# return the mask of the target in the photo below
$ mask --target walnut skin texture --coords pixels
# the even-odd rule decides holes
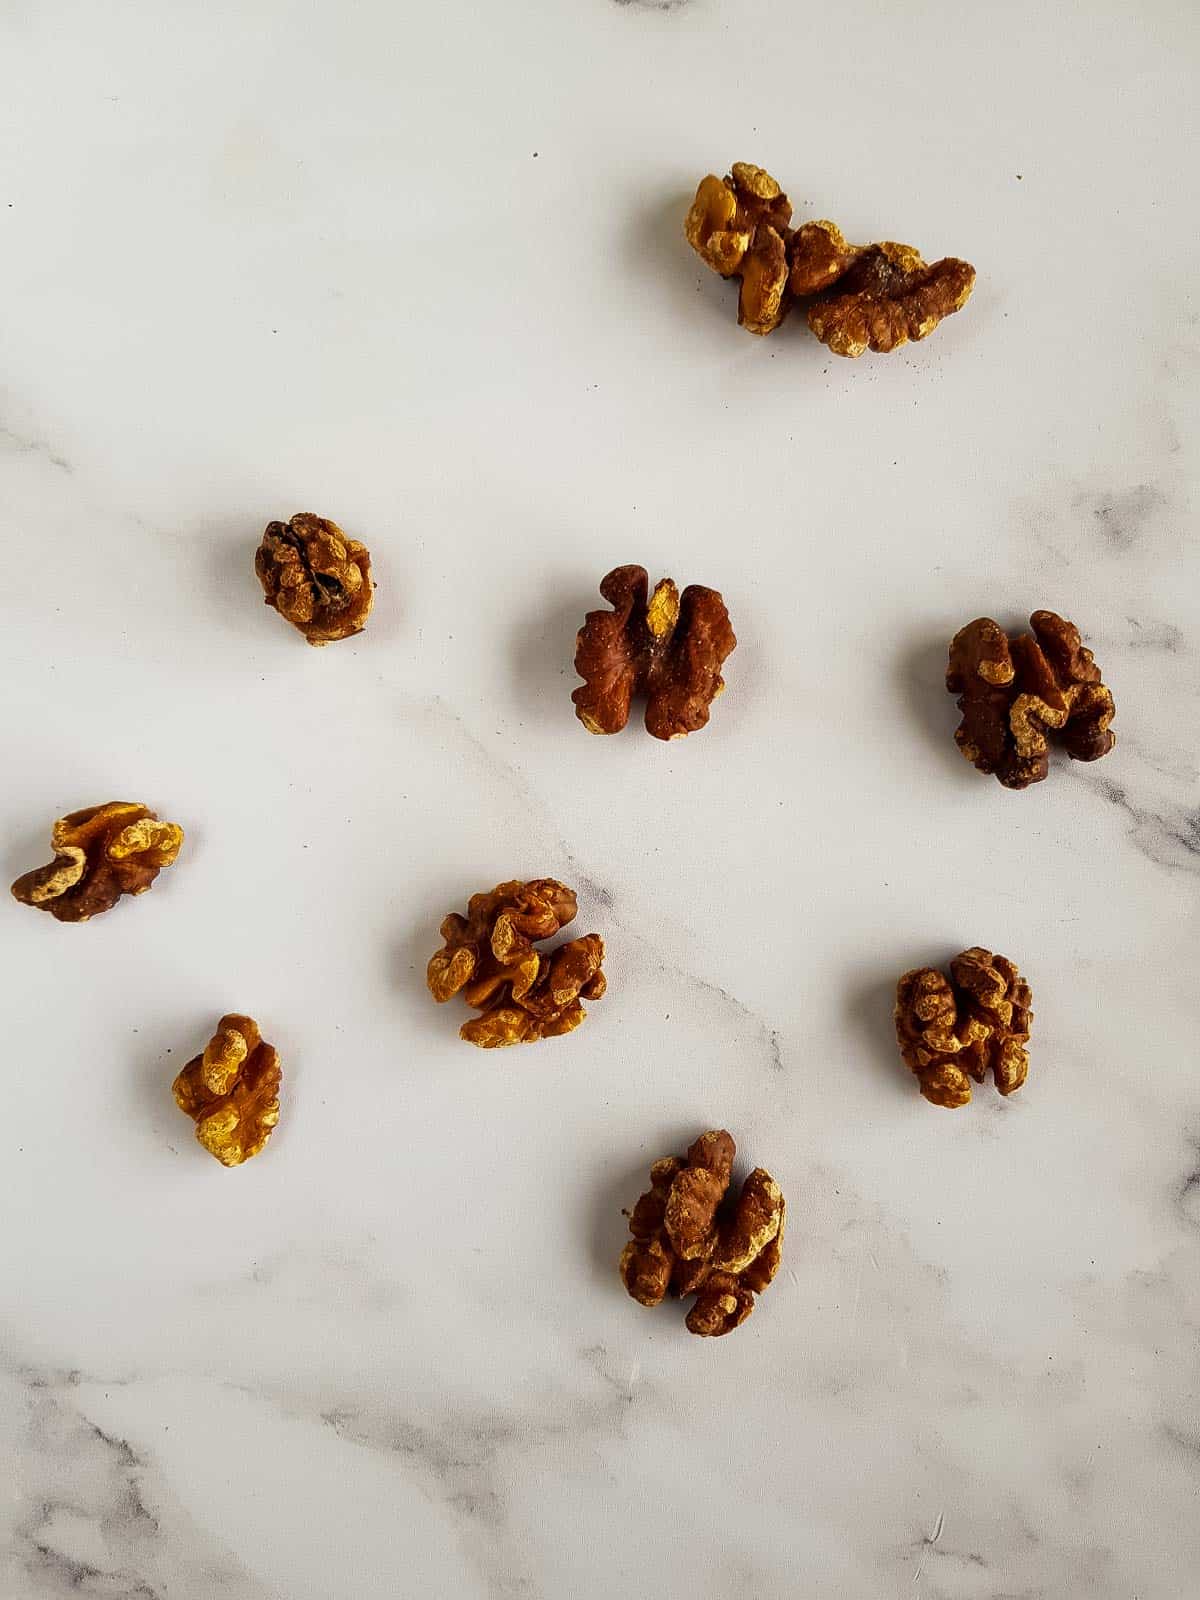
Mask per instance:
[[[620,1275],[630,1296],[646,1307],[657,1306],[667,1295],[696,1297],[685,1322],[689,1331],[705,1338],[729,1333],[751,1315],[756,1297],[771,1283],[780,1262],[785,1222],[785,1203],[779,1187],[764,1169],[754,1169],[735,1198],[728,1190],[735,1148],[731,1135],[716,1129],[697,1138],[684,1158],[668,1157],[654,1163],[650,1172],[651,1187],[638,1201],[629,1217],[630,1242],[624,1247],[619,1264]]]
[[[161,869],[174,863],[184,839],[182,827],[160,820],[143,804],[111,802],[67,815],[53,824],[51,844],[56,860],[15,880],[11,892],[18,901],[47,911],[62,922],[80,923],[111,909],[123,895],[139,895],[148,890]]]
[[[616,568],[603,579],[599,590],[614,610],[589,612],[577,637],[575,669],[585,683],[572,693],[577,716],[590,733],[616,734],[626,726],[634,694],[646,697],[645,726],[654,737],[664,740],[681,738],[707,724],[712,702],[725,688],[720,668],[737,644],[722,597],[717,591],[692,585],[680,593],[671,579],[662,579],[650,595],[647,572],[641,566],[633,565]]]
[[[172,1084],[176,1104],[194,1121],[197,1141],[225,1167],[237,1166],[261,1152],[279,1120],[279,1090],[282,1076],[275,1049],[263,1041],[258,1025],[251,1017],[232,1013],[221,1018],[216,1031],[202,1055],[187,1063]]]
[[[914,969],[899,979],[894,1017],[901,1056],[918,1079],[921,1094],[933,1104],[953,1109],[971,1100],[971,1079],[982,1084],[989,1069],[999,1093],[1006,1096],[1023,1086],[1029,1069],[1026,1049],[1032,1017],[1030,988],[1013,963],[978,946],[958,954],[950,964],[950,980],[935,968]]]
[[[255,557],[255,569],[265,594],[265,601],[304,635],[310,645],[319,646],[361,633],[372,607],[374,588],[370,575],[370,554],[364,545],[347,537],[336,523],[309,513],[297,513],[287,523],[269,522]]]
[[[776,180],[759,167],[736,162],[727,178],[704,177],[685,220],[685,237],[707,265],[724,277],[741,277],[738,322],[753,333],[768,334],[781,324],[793,301],[805,304],[809,329],[835,354],[856,358],[868,349],[888,353],[910,341],[926,338],[943,319],[965,306],[974,285],[976,270],[964,261],[948,257],[929,266],[912,246],[888,242],[862,246],[849,244],[835,223],[820,219],[791,229],[791,207]]]
[[[963,717],[954,737],[964,756],[981,772],[995,775],[1004,787],[1020,790],[1046,778],[1049,768],[1049,738],[1055,734],[1073,760],[1096,761],[1112,749],[1116,738],[1109,728],[1116,708],[1090,651],[1083,646],[1076,627],[1051,611],[1039,610],[1031,615],[1032,632],[1010,639],[992,619],[978,618],[956,634],[950,646],[945,686],[955,696]]]
[[[548,952],[535,950],[535,944],[550,939],[575,918],[577,907],[575,893],[554,879],[512,880],[470,898],[467,918],[451,912],[440,928],[445,945],[428,962],[427,984],[436,1001],[443,1003],[458,995],[483,1014],[463,1024],[459,1036],[482,1049],[541,1040],[570,1032],[586,1018],[583,1000],[601,999],[607,986],[602,969],[604,943],[596,933],[573,939]]]
[[[704,261],[723,277],[741,276],[738,322],[749,331],[765,335],[777,327],[787,310],[788,265],[786,248],[792,207],[775,179],[756,165],[738,162],[724,180],[712,175],[703,179],[685,221],[685,236]]]

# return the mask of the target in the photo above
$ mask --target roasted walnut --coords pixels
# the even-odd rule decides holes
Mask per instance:
[[[148,890],[161,869],[175,862],[184,837],[182,828],[173,823],[162,822],[144,805],[125,802],[111,802],[67,815],[53,823],[51,845],[56,857],[51,864],[24,874],[13,883],[11,892],[18,901],[45,910],[62,922],[83,922],[112,908],[123,894],[138,895]]]
[[[614,610],[589,612],[577,638],[575,670],[586,682],[572,693],[577,716],[590,733],[618,733],[627,723],[634,694],[646,696],[645,726],[654,737],[665,740],[680,738],[706,725],[712,700],[725,688],[720,668],[737,644],[722,597],[717,591],[692,585],[680,593],[671,579],[663,579],[649,595],[647,573],[641,566],[633,565],[616,568],[603,579],[599,590]]]
[[[684,1158],[668,1157],[654,1163],[650,1172],[651,1189],[641,1196],[629,1217],[630,1240],[623,1251],[618,1268],[628,1293],[643,1306],[656,1306],[669,1294],[696,1297],[685,1321],[690,1332],[702,1336],[720,1336],[733,1330],[752,1313],[755,1296],[765,1290],[778,1270],[784,1234],[785,1203],[778,1185],[763,1168],[754,1169],[735,1198],[729,1191],[735,1144],[726,1131],[713,1130],[696,1139]]]
[[[981,772],[994,774],[1004,787],[1021,790],[1047,777],[1049,765],[1049,735],[1054,732],[1072,759],[1094,761],[1112,750],[1116,738],[1109,728],[1116,708],[1090,651],[1083,646],[1077,627],[1052,612],[1040,609],[1031,615],[1032,633],[1009,638],[992,619],[978,618],[957,632],[950,646],[946,683],[963,716],[954,738],[965,757]]]
[[[787,310],[786,292],[788,277],[787,244],[792,207],[775,179],[761,167],[739,161],[724,180],[712,175],[703,179],[685,221],[685,236],[707,265],[724,277],[741,275],[738,321],[751,332],[765,335],[777,327]]]
[[[548,952],[539,952],[534,945],[552,937],[575,918],[577,907],[575,893],[555,880],[509,881],[469,899],[467,918],[451,912],[440,928],[445,944],[428,963],[427,984],[439,1004],[458,995],[483,1014],[460,1028],[461,1038],[485,1049],[530,1042],[571,1032],[587,1016],[582,1001],[602,998],[606,988],[603,940],[596,934],[575,938]]]
[[[752,333],[767,334],[779,326],[793,301],[807,302],[807,321],[812,332],[836,354],[855,358],[868,349],[887,352],[924,337],[965,304],[975,283],[974,267],[950,257],[929,266],[911,246],[887,242],[863,246],[849,244],[836,224],[822,219],[791,229],[791,206],[776,180],[760,167],[736,162],[727,178],[704,177],[685,221],[685,236],[703,260],[723,277],[741,276],[738,321]]]
[[[949,257],[928,265],[912,246],[888,242],[863,247],[849,246],[832,223],[820,222],[801,227],[793,241],[790,286],[794,295],[821,291],[806,312],[810,329],[834,354],[854,358],[868,349],[885,353],[930,335],[943,319],[963,308],[973,289],[976,270],[964,261]]]
[[[902,1058],[919,1080],[920,1094],[933,1103],[951,1109],[971,1100],[971,1078],[981,1084],[990,1069],[997,1090],[1006,1096],[1023,1086],[1028,1070],[1027,1044],[1032,1017],[1030,988],[1013,963],[978,946],[958,954],[950,964],[950,980],[934,968],[915,969],[899,979],[894,1017]]]
[[[237,1166],[262,1151],[279,1120],[279,1092],[282,1074],[275,1049],[262,1040],[258,1024],[249,1016],[229,1014],[221,1018],[215,1034],[204,1051],[185,1066],[174,1081],[173,1092],[177,1104],[195,1123],[196,1139],[225,1167]]]
[[[255,558],[255,568],[269,605],[302,632],[311,645],[318,646],[362,632],[371,609],[374,589],[370,574],[370,556],[366,546],[346,536],[338,524],[310,513],[298,513],[287,522],[269,522]]]

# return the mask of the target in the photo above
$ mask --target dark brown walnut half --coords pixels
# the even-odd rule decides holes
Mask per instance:
[[[574,939],[546,952],[534,947],[551,938],[576,917],[577,907],[575,893],[555,879],[511,880],[470,898],[467,917],[451,912],[440,927],[444,944],[428,963],[427,985],[439,1004],[458,996],[483,1014],[462,1025],[460,1037],[482,1048],[495,1048],[562,1035],[580,1025],[587,1014],[582,1000],[598,1000],[605,992],[603,940],[596,933]]]
[[[894,1016],[901,1057],[917,1077],[922,1095],[933,1104],[953,1109],[971,1101],[971,1081],[982,1083],[990,1070],[998,1092],[1006,1096],[1023,1086],[1028,1072],[1027,1046],[1032,1018],[1030,987],[1010,960],[974,946],[952,960],[949,979],[933,967],[906,972],[899,980]]]
[[[736,1195],[730,1193],[730,1178],[735,1149],[733,1138],[722,1129],[702,1134],[683,1157],[667,1157],[652,1164],[649,1190],[641,1196],[629,1217],[631,1239],[622,1252],[618,1270],[630,1296],[646,1307],[657,1306],[667,1295],[696,1297],[685,1321],[690,1332],[705,1337],[725,1335],[745,1321],[754,1308],[755,1299],[774,1279],[781,1257],[786,1208],[780,1188],[764,1169],[754,1169]]]
[[[112,802],[68,814],[53,824],[51,845],[56,857],[50,864],[25,874],[13,883],[11,892],[18,901],[49,912],[59,921],[80,923],[111,909],[123,895],[140,895],[149,889],[161,869],[174,863],[183,842],[183,830],[176,823],[160,822],[153,812],[138,803]]]
[[[737,643],[722,596],[715,590],[691,585],[680,594],[672,579],[663,579],[650,594],[646,569],[634,564],[613,569],[602,581],[599,591],[614,609],[588,613],[577,639],[575,669],[585,683],[572,693],[577,716],[590,733],[613,734],[626,727],[634,695],[646,697],[645,728],[662,741],[680,738],[707,725],[711,703],[726,687],[720,670]]]
[[[265,602],[296,627],[312,646],[320,646],[362,632],[373,603],[374,586],[370,574],[370,555],[364,544],[349,538],[336,523],[309,513],[297,513],[286,523],[274,521],[268,524],[255,558],[255,569],[265,593]]]
[[[1050,738],[1057,738],[1072,759],[1091,762],[1110,752],[1116,741],[1110,727],[1115,711],[1112,694],[1103,683],[1091,651],[1084,647],[1077,627],[1051,611],[1039,610],[1031,615],[1032,632],[1011,638],[990,618],[979,618],[958,631],[950,645],[946,679],[947,691],[956,696],[962,719],[954,737],[963,754],[981,773],[992,774],[1007,788],[1021,790],[1048,776]]]

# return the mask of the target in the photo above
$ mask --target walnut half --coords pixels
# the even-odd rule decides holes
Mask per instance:
[[[814,284],[821,291],[806,311],[810,331],[835,354],[855,359],[868,349],[887,354],[910,341],[925,339],[945,318],[962,309],[972,292],[976,275],[972,265],[952,257],[928,265],[913,247],[888,241],[865,247],[848,246],[833,223],[806,224],[794,238],[790,283],[794,294],[812,292],[800,286]]]
[[[177,1105],[195,1122],[195,1135],[200,1144],[225,1167],[236,1167],[262,1151],[279,1120],[279,1092],[282,1075],[275,1049],[262,1040],[257,1022],[243,1014],[227,1014],[220,1019],[216,1032],[202,1054],[189,1061],[174,1081],[173,1092]]]
[[[630,1240],[620,1257],[619,1272],[629,1295],[645,1307],[657,1306],[667,1295],[696,1297],[685,1321],[689,1331],[704,1338],[730,1333],[751,1314],[756,1298],[774,1279],[781,1259],[786,1209],[780,1187],[763,1168],[750,1173],[736,1197],[729,1192],[735,1144],[726,1130],[713,1130],[698,1137],[684,1157],[668,1157],[654,1163],[650,1172],[651,1188],[641,1196],[629,1217]]]
[[[950,979],[931,966],[907,972],[899,979],[894,1017],[901,1057],[918,1079],[921,1094],[933,1104],[951,1109],[964,1105],[971,1100],[971,1081],[982,1083],[990,1070],[997,1089],[1005,1097],[1024,1085],[1028,1069],[1027,1045],[1032,1020],[1031,989],[1012,962],[983,948],[973,946],[950,961]]]
[[[1116,709],[1090,650],[1084,647],[1077,627],[1051,611],[1038,610],[1030,617],[1032,632],[1010,638],[991,618],[978,618],[959,631],[951,642],[946,677],[947,691],[957,696],[962,719],[954,737],[964,757],[983,773],[994,774],[1003,786],[1020,791],[1048,775],[1050,737],[1057,738],[1072,759],[1091,762],[1109,753],[1116,741],[1110,727]]]
[[[16,900],[46,911],[62,922],[81,923],[112,908],[123,895],[140,895],[149,889],[161,869],[174,863],[183,842],[183,830],[176,823],[162,822],[144,805],[127,802],[111,802],[66,815],[54,822],[51,840],[55,861],[21,876],[10,887]]]
[[[469,898],[467,918],[453,912],[442,922],[443,947],[429,960],[426,985],[440,1004],[458,995],[483,1014],[460,1027],[461,1038],[482,1048],[496,1048],[565,1034],[580,1025],[587,1015],[582,1001],[601,999],[606,989],[603,940],[596,933],[573,939],[548,952],[536,950],[535,945],[551,938],[576,917],[577,903],[573,891],[554,879],[511,880]]]
[[[372,607],[374,588],[370,573],[370,555],[365,545],[348,537],[336,523],[310,513],[297,513],[286,523],[274,521],[267,526],[255,558],[255,569],[265,594],[265,601],[304,635],[310,645],[319,646],[361,633]]]
[[[678,739],[707,725],[711,703],[726,687],[720,670],[737,643],[722,596],[715,590],[693,585],[680,594],[672,579],[662,579],[651,594],[646,570],[635,564],[616,568],[601,581],[600,591],[613,610],[589,612],[577,637],[575,669],[585,683],[572,693],[578,719],[590,733],[609,734],[621,731],[627,724],[634,695],[646,697],[645,726],[654,737],[664,740]]]

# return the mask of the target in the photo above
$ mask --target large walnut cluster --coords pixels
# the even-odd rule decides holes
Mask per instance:
[[[196,1139],[226,1168],[239,1165],[262,1151],[279,1120],[279,1092],[282,1075],[275,1049],[262,1040],[259,1026],[250,1016],[229,1013],[220,1019],[216,1032],[202,1054],[187,1063],[173,1083],[173,1093],[179,1107],[194,1121]]]
[[[735,1199],[729,1192],[735,1144],[728,1132],[718,1129],[699,1136],[683,1158],[668,1157],[654,1163],[650,1172],[651,1188],[641,1196],[629,1217],[630,1242],[624,1247],[618,1268],[628,1293],[643,1306],[656,1307],[668,1295],[696,1297],[685,1321],[690,1332],[700,1336],[724,1336],[745,1321],[754,1308],[755,1297],[768,1287],[779,1266],[785,1227],[785,1202],[778,1185],[764,1169],[756,1168],[747,1178]]]
[[[975,619],[956,634],[950,646],[946,680],[947,691],[957,696],[962,719],[954,737],[964,756],[981,772],[992,774],[1007,788],[1020,790],[1046,778],[1049,767],[1049,740],[1054,735],[1073,760],[1093,761],[1108,753],[1116,742],[1110,726],[1116,708],[1090,650],[1083,646],[1077,627],[1051,611],[1038,610],[1030,616],[1032,631],[1011,638],[990,618]]]
[[[427,984],[436,1001],[443,1003],[458,995],[483,1014],[461,1026],[460,1037],[482,1048],[500,1047],[562,1035],[579,1026],[587,1015],[582,1001],[599,999],[605,992],[603,939],[596,934],[575,938],[548,952],[539,952],[534,945],[553,937],[578,914],[575,893],[553,878],[528,881],[511,880],[470,898],[466,918],[451,912],[440,926],[444,945],[428,962]]]
[[[974,286],[975,269],[955,257],[928,264],[912,246],[891,242],[851,245],[834,223],[820,219],[791,229],[792,206],[775,179],[758,166],[736,162],[725,179],[710,174],[702,180],[685,222],[686,237],[703,260],[723,277],[740,277],[738,321],[751,332],[765,335],[778,327],[793,304],[803,304],[811,332],[835,354],[855,358],[866,351],[889,352],[911,341],[926,338],[944,318],[963,308]]]
[[[585,683],[572,693],[577,716],[590,733],[613,734],[625,728],[635,694],[646,698],[645,727],[654,737],[665,740],[677,739],[706,726],[712,701],[726,687],[720,670],[737,643],[722,596],[714,590],[692,584],[680,594],[672,579],[662,579],[650,594],[646,569],[633,564],[616,568],[601,581],[600,591],[613,610],[589,612],[577,637],[575,669]]]
[[[348,537],[336,523],[310,513],[297,513],[286,523],[275,521],[268,524],[255,558],[255,569],[265,594],[265,601],[304,635],[310,645],[318,646],[355,635],[363,630],[373,602],[373,585],[370,574],[370,555],[365,545]]]
[[[139,895],[148,890],[162,868],[173,864],[183,843],[183,830],[176,823],[162,822],[144,805],[126,802],[111,802],[69,814],[54,822],[51,839],[55,860],[18,878],[10,888],[17,901],[45,910],[61,922],[80,923],[111,909],[123,895]]]
[[[1012,962],[981,947],[971,947],[950,961],[950,978],[931,966],[910,971],[899,979],[894,1017],[902,1058],[917,1077],[922,1095],[935,1105],[954,1109],[971,1101],[971,1080],[981,1084],[990,1070],[998,1092],[1006,1096],[1020,1088],[1026,1079],[1029,1064],[1026,1050],[1032,1018],[1030,987]]]

